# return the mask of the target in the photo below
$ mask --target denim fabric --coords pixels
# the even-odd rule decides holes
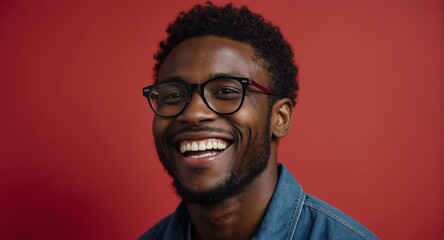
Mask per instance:
[[[356,221],[339,210],[312,196],[303,192],[302,188],[288,171],[283,164],[279,164],[279,181],[260,227],[253,239],[257,240],[282,239],[282,240],[301,239],[378,239],[374,234]],[[164,239],[167,240],[187,240],[187,229],[190,219],[184,202],[180,203],[175,212],[158,223],[142,236],[140,240]]]

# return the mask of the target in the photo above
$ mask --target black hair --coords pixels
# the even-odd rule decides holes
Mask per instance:
[[[273,25],[258,14],[252,12],[245,6],[237,8],[230,4],[220,7],[215,5],[210,2],[204,4],[195,6],[187,12],[180,12],[174,22],[170,24],[166,30],[168,36],[164,41],[160,42],[158,52],[153,56],[156,61],[153,71],[154,73],[154,79],[157,83],[157,74],[163,62],[172,49],[181,42],[190,38],[209,35],[226,38],[248,44],[252,46],[257,56],[265,62],[265,68],[271,80],[270,88],[272,89],[278,99],[289,98],[292,102],[294,107],[299,86],[296,80],[298,69],[294,62],[294,54],[289,44],[283,37],[278,27]]]

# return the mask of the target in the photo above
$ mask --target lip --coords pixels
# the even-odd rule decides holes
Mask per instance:
[[[203,168],[208,167],[212,164],[221,159],[230,151],[231,151],[231,143],[225,150],[221,152],[218,152],[214,155],[205,157],[195,158],[189,157],[182,155],[176,148],[174,152],[175,158],[179,160],[181,165],[182,164],[186,166],[186,167],[197,168]]]
[[[171,141],[171,146],[173,147],[174,151],[175,158],[179,160],[181,165],[183,164],[189,167],[196,168],[200,168],[207,167],[211,164],[217,160],[222,158],[225,154],[231,150],[231,146],[233,142],[233,138],[222,133],[214,132],[202,131],[197,132],[187,132],[178,134],[173,137]],[[205,157],[195,158],[185,156],[180,153],[179,148],[179,143],[183,141],[194,141],[203,140],[205,139],[221,139],[229,143],[227,147],[224,151],[218,152],[214,155]]]
[[[187,133],[182,133],[174,136],[171,141],[171,144],[176,147],[177,147],[180,142],[183,141],[187,140],[194,141],[206,139],[221,139],[228,142],[233,142],[233,138],[225,134],[212,132],[185,132]]]

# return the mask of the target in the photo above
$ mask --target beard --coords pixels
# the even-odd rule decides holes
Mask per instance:
[[[227,176],[210,189],[205,191],[195,191],[185,186],[178,178],[173,167],[166,156],[162,154],[161,147],[157,140],[155,141],[158,154],[164,168],[173,179],[172,184],[175,189],[177,194],[185,202],[193,204],[211,204],[219,202],[242,192],[242,190],[252,182],[266,169],[270,155],[270,144],[269,131],[271,110],[269,109],[266,123],[262,135],[258,134],[254,136],[250,136],[250,141],[246,146],[246,152],[230,166]],[[241,161],[244,159],[248,161]]]

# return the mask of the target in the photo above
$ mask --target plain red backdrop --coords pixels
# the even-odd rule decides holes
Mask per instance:
[[[153,115],[141,93],[141,89],[152,82],[153,55],[168,23],[181,11],[189,8],[198,1],[113,1],[1,0],[0,5],[0,216],[0,239],[134,239],[175,208],[178,201],[157,158],[151,135],[151,119]],[[384,239],[443,239],[443,125],[444,121],[443,46],[443,2],[438,0],[341,1],[262,1],[236,1],[236,5],[246,4],[279,26],[294,49],[299,67],[301,89],[291,134],[281,141],[279,156],[307,191],[331,203],[354,217]]]

